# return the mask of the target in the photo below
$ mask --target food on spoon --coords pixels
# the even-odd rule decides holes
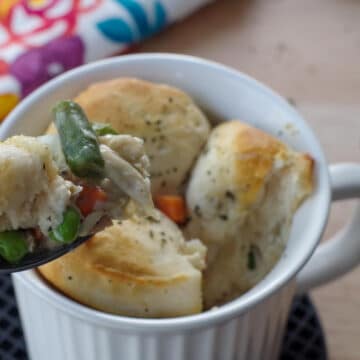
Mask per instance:
[[[273,267],[281,255],[289,236],[293,215],[304,199],[313,191],[313,160],[307,155],[292,150],[280,141],[258,129],[237,121],[224,123],[214,128],[203,151],[193,169],[187,190],[186,199],[191,220],[186,227],[185,232],[189,238],[198,237],[208,248],[208,264],[204,274],[204,295],[205,307],[209,308],[234,298],[258,283]]]
[[[70,101],[62,101],[54,109],[54,116],[59,135],[48,135],[40,137],[14,136],[0,144],[0,173],[2,178],[0,182],[0,257],[9,262],[17,262],[29,252],[42,248],[73,242],[77,237],[90,234],[107,219],[121,217],[128,202],[132,199],[143,209],[152,209],[152,202],[150,191],[150,183],[147,172],[149,163],[143,149],[142,140],[125,135],[113,135],[97,136],[79,105]]]
[[[145,150],[151,162],[150,169],[152,194],[156,195],[160,194],[175,195],[181,194],[189,172],[202,147],[206,141],[210,131],[210,125],[206,117],[189,96],[180,90],[167,85],[158,84],[131,78],[121,78],[113,80],[95,83],[78,95],[75,99],[83,108],[90,121],[96,122],[103,121],[116,131],[143,138]]]
[[[89,240],[64,256],[39,268],[40,273],[54,286],[70,297],[84,304],[103,311],[122,315],[140,317],[170,317],[187,315],[197,313],[202,310],[202,277],[201,271],[205,265],[206,248],[197,240],[185,241],[181,232],[175,224],[160,212],[156,210],[158,220],[139,216],[135,216],[114,225],[96,234]]]

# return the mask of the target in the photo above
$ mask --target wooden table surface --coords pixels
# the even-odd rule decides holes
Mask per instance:
[[[291,99],[317,134],[330,162],[349,161],[360,161],[360,1],[356,0],[218,0],[184,21],[172,27],[141,45],[139,51],[149,52],[154,51],[175,52],[195,55],[218,61],[247,73],[268,85],[284,96]],[[331,360],[360,360],[360,266],[359,268],[335,282],[313,291],[312,296],[317,306],[326,332],[329,351]],[[331,236],[346,220],[350,214],[352,203],[344,202],[334,205],[325,239]]]

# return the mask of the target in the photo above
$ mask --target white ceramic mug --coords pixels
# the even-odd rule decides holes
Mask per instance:
[[[142,54],[113,58],[81,67],[51,81],[28,97],[13,111],[0,129],[0,139],[19,133],[34,135],[41,135],[50,122],[50,109],[57,100],[70,98],[93,82],[124,76],[132,76],[177,86],[191,94],[199,105],[220,119],[242,119],[278,137],[298,150],[310,153],[315,159],[316,188],[313,195],[304,203],[295,216],[290,238],[283,256],[270,274],[254,288],[239,298],[219,308],[196,315],[169,319],[149,319],[131,318],[103,313],[82,305],[59,293],[47,285],[35,271],[20,272],[13,277],[28,348],[32,360],[208,360],[212,359],[231,360],[237,359],[250,360],[277,359],[290,304],[296,289],[303,291],[333,279],[351,269],[360,262],[360,206],[355,210],[354,218],[335,239],[317,247],[327,221],[331,197],[335,200],[360,196],[360,164],[343,164],[330,166],[330,176],[328,167],[318,141],[304,120],[286,101],[261,84],[247,76],[218,64],[193,57],[164,54]]]

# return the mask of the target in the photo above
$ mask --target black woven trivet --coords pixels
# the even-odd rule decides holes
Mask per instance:
[[[316,311],[308,296],[302,296],[294,299],[281,353],[280,360],[326,360],[327,358],[325,341],[321,325],[317,316]],[[10,276],[1,274],[0,279],[0,360],[27,360],[26,349],[15,301],[13,288]]]
[[[316,309],[307,295],[295,297],[293,302],[284,338],[280,360],[326,360],[327,356],[326,343],[322,327],[316,312]]]

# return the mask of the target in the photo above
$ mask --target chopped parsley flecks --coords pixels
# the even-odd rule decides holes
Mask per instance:
[[[255,270],[258,264],[259,259],[261,258],[261,254],[260,250],[257,246],[253,245],[251,245],[248,251],[248,269],[252,271]]]
[[[195,205],[194,210],[195,214],[199,217],[202,217],[201,209],[199,205]]]
[[[233,200],[235,200],[235,196],[234,193],[229,190],[228,189],[225,193],[225,195],[228,199]]]
[[[255,253],[252,248],[251,247],[248,253],[248,269],[251,270],[255,270],[256,268],[256,258]]]

